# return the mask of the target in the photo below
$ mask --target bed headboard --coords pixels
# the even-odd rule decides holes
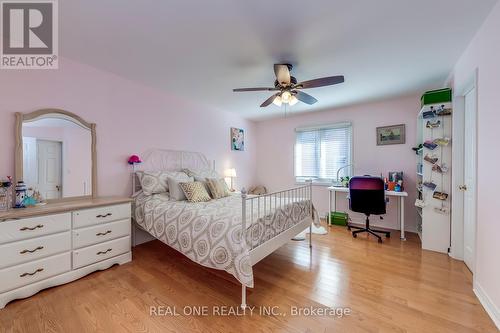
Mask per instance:
[[[156,171],[160,170],[171,171],[181,171],[182,169],[201,170],[206,170],[215,169],[215,160],[212,166],[211,164],[204,154],[197,152],[180,151],[164,149],[152,149],[142,154],[142,163],[135,166],[135,171]],[[140,185],[134,172],[133,177],[133,195],[140,189]]]

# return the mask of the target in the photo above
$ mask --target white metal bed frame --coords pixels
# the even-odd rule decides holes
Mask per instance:
[[[252,266],[253,266],[276,250],[302,231],[309,227],[309,245],[312,249],[312,225],[313,221],[312,190],[312,182],[308,181],[306,185],[301,186],[294,188],[262,195],[258,196],[248,196],[247,191],[243,188],[241,191],[242,209],[242,236],[244,241],[247,242],[247,233],[251,232],[252,223],[265,216],[275,210],[295,202],[309,200],[309,210],[310,216],[263,243],[253,248],[247,243],[250,249],[249,253]],[[142,163],[134,167],[133,180],[133,195],[140,189],[140,185],[134,172],[144,170],[155,171],[159,170],[172,171],[179,171],[183,169],[198,170],[206,170],[215,169],[215,160],[212,167],[207,159],[202,153],[159,149],[153,149],[144,154]],[[242,283],[241,295],[242,299],[241,304],[242,309],[246,308],[246,287]]]

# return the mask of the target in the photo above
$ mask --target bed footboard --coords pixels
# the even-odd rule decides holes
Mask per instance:
[[[307,202],[307,215],[304,219],[265,242],[259,245],[254,248],[248,244],[250,251],[250,255],[252,262],[252,266],[283,245],[303,230],[309,227],[309,246],[312,247],[312,225],[314,217],[312,199],[312,181],[307,181],[305,185],[294,188],[262,195],[258,196],[248,196],[246,190],[242,189],[241,193],[242,205],[242,240],[247,243],[247,233],[252,232],[251,224],[260,219],[279,209],[283,209],[288,205],[298,202]],[[246,287],[242,284],[242,299],[241,306],[244,310],[246,306]]]
[[[305,185],[281,191],[255,196],[249,197],[244,187],[241,191],[242,205],[242,229],[245,233],[254,221],[258,219],[266,216],[274,210],[281,209],[288,205],[305,200],[309,202],[309,209],[311,216],[313,212],[312,201],[312,181],[307,181]]]

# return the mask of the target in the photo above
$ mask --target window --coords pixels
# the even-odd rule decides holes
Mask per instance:
[[[351,164],[352,152],[352,127],[350,123],[339,123],[333,125],[314,127],[296,129],[295,158],[295,176],[297,182],[303,182],[311,178],[315,182],[330,182],[336,179],[338,169],[347,165]],[[343,168],[339,174],[339,178],[345,176],[350,176],[350,168]]]

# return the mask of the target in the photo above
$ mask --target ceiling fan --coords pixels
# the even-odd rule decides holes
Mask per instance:
[[[285,104],[294,105],[299,101],[303,102],[309,105],[316,103],[317,99],[306,93],[301,91],[301,89],[308,89],[338,84],[344,82],[344,76],[341,75],[337,76],[326,77],[305,81],[298,83],[296,78],[289,73],[293,67],[291,64],[274,64],[274,70],[276,78],[274,84],[274,88],[261,87],[255,88],[245,88],[233,89],[233,92],[266,91],[278,91],[262,103],[259,107],[267,107],[272,103],[278,106]]]

